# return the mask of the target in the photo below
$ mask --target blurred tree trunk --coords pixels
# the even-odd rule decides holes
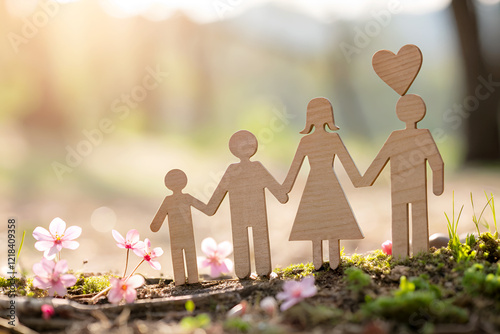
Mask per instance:
[[[488,65],[481,49],[477,14],[474,1],[470,0],[452,0],[452,8],[457,28],[465,68],[466,94],[462,104],[464,111],[466,140],[467,144],[465,158],[467,163],[500,161],[500,137],[499,124],[500,90],[498,86],[500,75],[493,67]],[[484,82],[492,82],[496,85],[485,85]],[[474,101],[468,104],[467,101]],[[483,88],[479,88],[482,84]]]

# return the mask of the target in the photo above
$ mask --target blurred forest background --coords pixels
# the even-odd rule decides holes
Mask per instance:
[[[161,201],[169,193],[162,181],[167,171],[176,167],[186,171],[189,181],[186,191],[207,202],[229,163],[235,162],[226,145],[232,133],[244,128],[256,134],[260,146],[255,158],[261,161],[281,183],[285,177],[304,128],[306,106],[310,99],[323,95],[331,100],[342,138],[363,174],[391,131],[405,127],[394,114],[398,96],[372,71],[371,56],[381,48],[396,52],[405,44],[417,44],[423,52],[423,66],[409,92],[421,95],[427,104],[427,116],[418,126],[431,129],[446,164],[445,194],[436,198],[429,189],[430,232],[446,232],[445,211],[451,214],[453,192],[457,209],[465,204],[459,232],[471,232],[476,228],[471,222],[470,191],[474,196],[477,214],[486,202],[483,192],[500,194],[500,139],[499,135],[500,91],[500,3],[494,0],[325,1],[217,0],[202,1],[132,0],[4,0],[0,6],[0,106],[0,211],[5,222],[0,229],[0,240],[6,240],[6,218],[16,217],[18,244],[23,230],[28,231],[21,257],[22,269],[29,270],[43,255],[34,249],[31,233],[36,226],[47,227],[55,216],[83,228],[79,250],[62,252],[73,270],[121,272],[125,254],[114,245],[111,228],[124,234],[132,227],[166,251],[162,258],[162,275],[172,275],[167,221],[158,233],[151,233],[148,227]],[[342,241],[347,253],[371,251],[390,238],[390,188],[387,169],[373,188],[355,190],[339,163],[335,167],[366,240]],[[308,168],[306,162],[288,204],[282,205],[268,193],[268,204],[273,266],[311,260],[310,242],[287,242]],[[217,214],[211,218],[192,210],[199,256],[201,240],[211,235],[219,242],[232,239],[227,198]],[[6,264],[5,252],[0,252],[1,265]],[[143,266],[144,274],[159,275]]]

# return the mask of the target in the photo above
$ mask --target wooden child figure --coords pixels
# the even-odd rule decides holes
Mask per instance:
[[[260,162],[249,160],[257,151],[258,143],[256,137],[249,131],[242,130],[237,132],[230,138],[229,147],[232,154],[239,158],[240,162],[232,164],[228,167],[212,197],[207,205],[209,209],[208,214],[212,214],[216,212],[227,192],[229,195],[235,268],[236,275],[240,278],[248,277],[250,273],[249,227],[251,227],[253,235],[256,271],[258,275],[269,275],[272,271],[265,194],[265,188],[269,189],[274,196],[282,203],[288,202],[288,196],[281,186]]]
[[[167,216],[169,227],[173,268],[175,285],[180,285],[185,284],[186,280],[184,261],[184,256],[187,269],[188,277],[188,283],[198,283],[198,277],[197,260],[192,220],[191,207],[192,206],[207,214],[207,207],[204,203],[190,195],[182,192],[187,183],[187,177],[185,173],[178,169],[173,169],[166,174],[165,179],[165,184],[168,189],[172,190],[173,194],[166,197],[157,212],[150,226],[152,232],[158,232]]]
[[[417,123],[423,119],[426,113],[426,106],[421,97],[413,94],[405,95],[421,67],[422,57],[420,50],[415,45],[405,45],[395,56],[391,51],[384,50],[377,52],[373,58],[373,66],[377,74],[392,88],[401,95],[396,106],[397,117],[406,124],[405,129],[392,132],[379,153],[363,177],[362,186],[369,186],[373,184],[387,163],[391,162],[392,220],[393,257],[405,257],[409,255],[409,208],[411,204],[412,220],[412,240],[413,254],[429,250],[429,235],[427,205],[427,169],[426,164],[428,160],[433,173],[433,191],[435,195],[442,195],[444,188],[444,163],[429,129],[417,129]]]

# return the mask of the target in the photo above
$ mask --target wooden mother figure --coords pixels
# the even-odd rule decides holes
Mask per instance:
[[[340,262],[340,239],[363,239],[364,237],[360,229],[333,168],[335,156],[338,156],[354,185],[359,187],[361,180],[361,176],[351,157],[338,134],[330,131],[340,130],[334,123],[333,110],[330,101],[325,98],[315,98],[310,101],[307,107],[306,126],[301,133],[305,135],[301,140],[287,176],[283,184],[284,188],[287,192],[291,191],[304,160],[307,155],[310,166],[310,171],[293,226],[289,240],[311,240],[313,244],[313,264],[317,270],[323,265],[323,240],[328,240],[329,246],[330,267],[333,269],[337,268]]]

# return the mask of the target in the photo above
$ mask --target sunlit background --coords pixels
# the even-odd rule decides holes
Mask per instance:
[[[445,212],[451,214],[453,191],[457,210],[465,205],[459,233],[475,231],[470,200],[472,191],[477,215],[486,203],[484,192],[499,194],[500,184],[498,125],[500,72],[500,4],[496,1],[428,0],[424,1],[260,0],[91,0],[71,1],[5,0],[0,7],[0,141],[0,208],[5,224],[0,224],[0,240],[6,240],[7,217],[16,217],[18,244],[23,230],[28,234],[20,258],[22,269],[29,270],[43,255],[34,249],[33,229],[37,226],[47,227],[55,216],[83,228],[79,250],[62,252],[72,269],[88,272],[122,272],[126,253],[116,247],[110,231],[115,228],[123,234],[134,228],[166,251],[161,259],[163,275],[172,276],[167,221],[158,233],[151,233],[148,226],[164,197],[169,194],[162,181],[169,169],[181,168],[190,178],[186,191],[207,202],[229,163],[235,162],[226,145],[232,133],[244,128],[256,134],[260,147],[255,159],[260,160],[280,182],[284,180],[304,127],[306,106],[310,99],[323,95],[331,100],[340,134],[362,173],[366,170],[391,131],[404,127],[394,113],[398,95],[377,77],[371,66],[371,56],[381,48],[396,52],[405,44],[418,44],[424,56],[423,66],[409,92],[421,95],[427,104],[427,116],[418,126],[431,129],[446,164],[445,194],[436,198],[429,189],[430,233],[446,232]],[[366,239],[341,242],[347,253],[371,251],[391,237],[389,173],[387,169],[372,188],[355,189],[339,163],[335,168]],[[312,260],[311,244],[287,241],[308,170],[306,162],[287,205],[282,205],[267,192],[273,266]],[[227,199],[213,218],[192,210],[198,256],[202,239],[211,236],[219,242],[232,239]],[[489,136],[482,122],[497,128],[497,138]],[[153,276],[161,275],[143,265],[141,272]],[[2,267],[6,262],[6,250],[0,252]],[[493,226],[489,210],[484,215]],[[493,109],[493,122],[488,120]]]

